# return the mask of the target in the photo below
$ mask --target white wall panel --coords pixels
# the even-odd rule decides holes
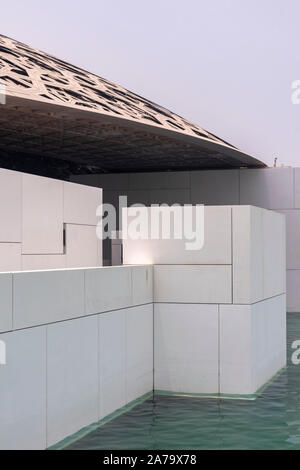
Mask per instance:
[[[128,403],[153,390],[153,304],[150,304],[127,309],[126,314],[126,338],[127,342],[126,351],[126,399]]]
[[[126,404],[126,310],[125,308],[120,310],[101,314],[98,316],[99,338],[99,383],[100,389],[99,400],[100,412],[99,419],[108,415]]]
[[[87,425],[98,420],[98,334],[97,317],[94,316],[55,324],[47,326],[47,445],[50,446]]]
[[[85,314],[84,301],[84,270],[60,270],[58,271],[46,271],[26,272],[14,274],[13,279],[13,325],[14,329],[18,329],[82,316]]]
[[[154,304],[154,385],[156,390],[163,390],[171,392],[192,393],[218,393],[218,305],[198,305]]]
[[[69,224],[96,225],[100,218],[96,216],[97,207],[102,203],[102,190],[94,187],[89,187],[64,181],[64,213],[63,218],[64,222]]]
[[[22,188],[21,179],[22,173],[8,170],[0,169],[0,222],[1,220],[0,229],[0,242],[21,242],[21,186]]]
[[[191,172],[191,203],[194,204],[221,205],[228,205],[239,204],[239,170],[210,170],[208,171],[195,171]]]
[[[22,247],[21,243],[4,243],[0,242],[0,272],[19,271],[22,269],[21,254],[21,247]]]
[[[0,339],[6,343],[6,356],[7,364],[0,367],[0,450],[37,450],[46,448],[46,332],[44,326],[21,331],[1,334]]]
[[[34,175],[22,174],[23,195],[22,204],[22,253],[27,254],[63,254],[63,182],[48,178],[42,178]]]
[[[231,266],[175,265],[160,265],[154,267],[154,302],[197,303],[232,303]]]
[[[231,264],[231,207],[210,206],[204,208],[204,245],[201,249],[193,250],[186,250],[186,243],[190,240],[182,239],[165,239],[130,239],[129,237],[123,241],[123,254],[124,264]],[[172,218],[170,209],[166,207],[161,210],[164,217]],[[134,217],[129,217],[125,208],[123,214],[130,224]],[[149,233],[151,233],[151,221],[149,215]],[[147,213],[150,214],[150,208],[147,208]],[[195,222],[195,207],[193,218]]]
[[[86,310],[86,314],[92,314],[129,307],[132,305],[132,291],[131,268],[122,266],[120,267],[104,267],[100,269],[86,269],[85,274]]]
[[[265,169],[258,169],[240,170],[240,204],[247,204],[257,206],[268,209],[286,209],[294,207],[294,168],[267,168]]]
[[[66,224],[66,267],[71,268],[100,266],[102,263],[102,240],[98,239],[96,233],[96,226]]]

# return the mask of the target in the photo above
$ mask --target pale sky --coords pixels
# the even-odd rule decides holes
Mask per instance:
[[[37,0],[12,0],[8,3],[1,0],[1,33],[56,56],[121,85],[175,112],[221,137],[248,153],[272,165],[275,156],[279,157],[279,163],[300,166],[300,106],[291,103],[292,82],[300,79],[300,0],[86,0],[52,0],[48,2]]]

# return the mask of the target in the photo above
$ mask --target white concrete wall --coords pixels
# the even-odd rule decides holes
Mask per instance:
[[[74,176],[71,180],[98,187],[103,187],[104,202],[109,202],[118,206],[118,194],[127,195],[129,204],[140,203],[147,205],[154,203],[166,203],[218,205],[252,205],[281,212],[286,216],[287,282],[287,310],[293,312],[300,312],[300,245],[299,241],[300,233],[300,168],[268,168],[264,169],[249,169],[193,171],[189,172],[160,172],[146,173]],[[108,241],[104,246],[104,258],[109,258],[110,254]]]
[[[124,258],[128,264],[137,260],[137,255],[143,254],[144,258],[156,263],[154,267],[154,342],[155,370],[154,375],[155,389],[181,393],[237,394],[251,395],[285,365],[286,344],[285,333],[286,304],[285,299],[286,286],[285,277],[285,218],[279,213],[251,206],[206,206],[204,217],[205,236],[203,249],[186,252],[183,240],[123,239]],[[131,220],[130,213],[124,208],[122,217]],[[165,217],[169,217],[171,209],[165,206],[163,213]],[[148,223],[150,234],[152,221],[148,207]]]
[[[153,390],[153,266],[130,267],[104,268],[5,274],[0,274],[0,340],[6,343],[6,365],[0,365],[0,449],[43,449],[76,432],[83,427],[104,417],[144,394]],[[109,291],[103,302],[100,296]]]
[[[0,272],[45,269],[58,269],[68,267],[75,267],[98,266],[102,265],[102,243],[96,236],[96,209],[102,202],[102,190],[81,185],[8,170],[0,169]],[[63,238],[64,226],[66,231],[66,244],[64,247]]]

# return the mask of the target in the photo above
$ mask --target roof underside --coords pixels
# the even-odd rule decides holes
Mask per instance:
[[[212,134],[169,111],[114,84],[53,57],[0,35],[0,82],[5,85],[6,97],[6,104],[0,106],[0,166],[6,158],[22,167],[22,162],[30,161],[38,163],[41,159],[56,168],[63,166],[70,172],[107,172],[175,170],[218,168],[254,167],[265,166],[262,162],[240,151]]]

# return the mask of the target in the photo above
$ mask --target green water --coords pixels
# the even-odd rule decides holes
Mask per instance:
[[[103,449],[107,450],[120,449],[170,450],[175,449],[300,449],[300,365],[294,365],[290,362],[293,351],[290,344],[295,340],[300,338],[300,314],[288,314],[288,333],[287,350],[288,366],[263,392],[257,399],[252,401],[246,400],[191,398],[155,395],[121,415],[88,434],[80,440],[72,443],[66,449]]]

